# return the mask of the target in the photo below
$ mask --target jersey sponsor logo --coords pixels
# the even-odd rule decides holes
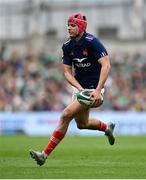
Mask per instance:
[[[85,68],[83,67],[87,67],[91,66],[91,63],[75,63],[75,66]]]
[[[75,58],[72,60],[77,61],[74,65],[78,67],[81,67],[82,68],[91,66],[91,63],[83,63],[83,61],[84,61],[88,58],[86,57],[82,58]]]
[[[79,62],[80,63],[87,59],[87,57],[85,58],[75,58],[72,60]]]

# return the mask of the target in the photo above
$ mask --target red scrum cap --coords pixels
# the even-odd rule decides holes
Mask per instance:
[[[79,34],[85,31],[87,26],[87,21],[85,16],[79,13],[78,13],[71,15],[68,19],[68,23],[73,23],[77,25],[79,29]]]

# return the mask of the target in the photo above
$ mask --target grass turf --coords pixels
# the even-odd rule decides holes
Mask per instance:
[[[36,165],[36,163],[31,159],[29,155],[28,150],[32,148],[37,150],[41,150],[46,144],[49,138],[43,137],[14,136],[0,136],[0,179],[66,179],[93,179],[112,179],[116,178],[127,179],[142,179],[146,178],[146,136],[140,137],[116,137],[116,144],[113,146],[108,145],[105,137],[81,137],[75,136],[73,137],[67,136],[55,150],[48,159],[45,165],[41,167]]]

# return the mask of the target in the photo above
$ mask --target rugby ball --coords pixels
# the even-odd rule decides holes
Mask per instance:
[[[77,100],[82,104],[83,104],[88,107],[91,108],[99,107],[102,103],[100,103],[100,104],[96,106],[94,104],[93,106],[93,101],[90,97],[90,93],[94,91],[94,89],[85,89],[77,93]],[[103,96],[102,98],[102,102],[103,102]]]

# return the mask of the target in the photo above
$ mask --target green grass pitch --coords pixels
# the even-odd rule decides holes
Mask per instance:
[[[0,179],[66,179],[120,179],[146,179],[146,136],[120,137],[116,137],[116,143],[114,146],[110,146],[107,142],[107,139],[103,136],[91,137],[67,136],[59,145],[47,160],[45,165],[41,167],[36,165],[36,164],[30,157],[28,151],[32,148],[36,150],[41,150],[46,144],[49,138],[45,137],[39,137],[17,136],[0,136]]]

